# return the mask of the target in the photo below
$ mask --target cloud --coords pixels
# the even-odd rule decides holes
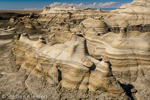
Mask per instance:
[[[62,3],[58,2],[54,2],[53,4],[50,4],[50,7],[55,7],[60,5]]]
[[[68,4],[67,3],[63,3],[62,6],[66,6],[67,8]]]
[[[96,7],[103,8],[110,8],[114,7],[115,4],[117,4],[117,2],[107,2],[103,4],[101,3]]]
[[[124,3],[122,4],[121,5],[121,6],[131,4],[129,3]]]
[[[91,8],[117,8],[121,6],[123,4],[119,4],[119,2],[110,2],[102,3],[98,3],[94,2],[93,4],[84,5],[83,3],[78,4],[70,3],[66,3],[56,2],[52,3],[54,4],[50,4],[50,7],[63,6],[70,7],[68,6],[73,6],[78,9]]]
[[[85,5],[82,3],[77,4],[73,3],[68,3],[54,2],[55,3],[48,5],[51,7],[61,6],[65,6],[68,7],[73,6],[77,9],[93,8],[120,8],[118,7],[125,5],[130,3],[125,3],[121,4],[118,2],[113,2],[99,3],[95,2],[92,4]],[[41,10],[44,8],[26,8],[23,10]]]

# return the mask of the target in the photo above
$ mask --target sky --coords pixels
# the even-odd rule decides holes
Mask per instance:
[[[54,0],[0,0],[0,10],[42,10],[44,6],[49,6],[53,7],[58,6],[68,6],[66,7],[72,6],[76,6],[74,7],[78,9],[91,8],[117,8],[121,6],[122,5],[127,4],[133,1],[134,0],[56,0],[58,1]]]

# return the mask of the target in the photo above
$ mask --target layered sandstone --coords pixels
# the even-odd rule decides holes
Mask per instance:
[[[89,46],[91,46],[95,47],[93,51],[90,50],[90,52],[92,55],[99,56],[103,53],[107,55],[110,59],[112,66],[119,67],[125,67],[141,65],[149,65],[150,63],[150,53],[149,51],[150,47],[149,42],[150,44],[150,33],[149,33],[131,32],[129,33],[127,33],[122,36],[122,34],[121,33],[117,34],[112,33],[108,33],[105,35],[97,37],[93,35],[94,36],[88,35],[86,37],[89,42]],[[115,39],[111,37],[116,37]],[[96,48],[95,46],[96,44]]]
[[[64,6],[59,6],[51,8],[50,6],[44,6],[43,12],[40,14],[47,14],[56,13],[54,14],[59,13],[72,12],[74,12],[76,10],[75,7],[71,6],[68,8]]]
[[[30,16],[12,17],[7,24],[2,24],[6,22],[0,22],[1,26],[5,27],[4,29],[0,29],[1,41],[0,45],[1,49],[0,60],[1,58],[0,77],[1,82],[0,87],[0,96],[3,92],[10,95],[18,93],[23,94],[26,92],[39,95],[47,95],[49,99],[55,100],[56,99],[60,100],[85,99],[89,100],[98,99],[109,99],[118,100],[116,99],[124,100],[128,99],[127,95],[133,100],[146,100],[149,98],[150,66],[150,49],[149,16],[149,0],[136,0],[129,4],[125,5],[116,10],[107,13],[102,11],[88,8],[71,12],[67,11],[66,8],[60,7],[56,7],[55,11],[51,12],[53,8],[45,7],[45,13],[38,15],[31,13]],[[10,39],[16,34],[18,34],[12,42]],[[24,34],[19,34],[24,32],[30,35]],[[13,55],[11,52],[11,48],[13,48]]]
[[[142,31],[146,32],[144,31],[149,31],[149,27],[150,21],[149,23],[150,18],[149,20],[150,14],[150,1],[148,0],[134,0],[133,2],[122,6],[119,8],[115,10],[109,11],[111,12],[106,15],[108,16],[105,16],[105,18],[107,22],[107,24],[111,27],[117,27],[128,28],[128,30],[135,30],[143,32]],[[135,27],[132,27],[133,26]]]
[[[38,19],[39,22],[42,23],[46,24],[46,27],[49,28],[51,28],[48,26],[58,26],[58,25],[62,27],[63,27],[67,24],[69,24],[71,29],[72,28],[73,28],[80,24],[80,22],[84,19],[88,18],[92,18],[101,19],[103,15],[106,15],[99,9],[92,9],[88,8],[84,9],[76,9],[73,7],[65,8],[67,7],[56,7],[52,8],[48,7],[44,7],[43,12],[41,13],[39,18]]]
[[[149,28],[150,23],[149,22],[149,14],[150,16],[149,7],[150,7],[149,4],[150,2],[146,0],[142,1],[143,0],[136,0],[132,2],[132,3],[124,5],[117,9],[109,12],[103,12],[99,9],[96,9],[98,10],[88,8],[84,9],[79,9],[71,11],[68,10],[74,8],[68,8],[68,9],[64,7],[57,7],[53,8],[47,7],[44,8],[43,13],[38,19],[41,22],[45,22],[43,21],[49,22],[46,24],[52,25],[56,25],[56,23],[62,26],[67,24],[69,23],[72,29],[73,28],[77,26],[75,25],[79,25],[82,20],[88,18],[101,19],[106,23],[109,30],[107,30],[113,32],[118,33],[120,30],[120,28],[126,28],[127,31],[133,31],[148,32],[150,31]],[[50,11],[53,9],[55,11]],[[61,12],[62,11],[64,12]]]
[[[119,34],[118,34],[111,32],[107,33],[107,27],[104,21],[100,20],[93,19],[89,18],[91,19],[86,19],[80,23],[82,24],[71,31],[77,30],[75,31],[80,34],[81,34],[80,32],[84,33],[84,36],[87,40],[87,44],[90,55],[92,55],[96,57],[99,57],[104,54],[105,55],[107,55],[110,59],[112,66],[120,67],[127,66],[134,66],[144,64],[149,65],[150,59],[150,54],[149,49],[150,51],[150,44],[149,46],[150,40],[150,33],[146,32],[147,33],[141,33],[137,31],[135,31],[125,32],[125,28],[121,28]],[[101,34],[101,32],[103,33],[105,34]]]
[[[110,66],[106,57],[104,57],[102,61],[97,60],[93,58],[86,53],[85,43],[84,39],[75,35],[74,34],[72,40],[67,42],[63,44],[59,44],[51,46],[45,44],[45,40],[41,37],[40,36],[38,41],[31,41],[28,36],[27,34],[20,34],[22,35],[16,37],[15,41],[15,45],[13,49],[13,52],[19,59],[15,62],[17,66],[22,66],[20,67],[24,69],[32,73],[31,74],[36,76],[40,78],[44,77],[49,83],[54,85],[61,84],[62,87],[76,89],[81,89],[93,91],[101,91],[113,94],[120,94],[124,93],[124,91],[120,86],[113,75]]]

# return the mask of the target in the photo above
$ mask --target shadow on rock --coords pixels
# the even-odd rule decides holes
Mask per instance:
[[[134,100],[133,94],[131,93],[136,93],[137,91],[133,85],[129,84],[128,85],[124,84],[123,84],[119,82],[121,86],[129,97],[132,99],[130,100]]]

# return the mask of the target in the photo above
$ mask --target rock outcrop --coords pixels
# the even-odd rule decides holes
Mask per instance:
[[[88,8],[80,10],[79,9],[74,12],[73,12],[71,17],[75,19],[79,19],[92,18],[96,18],[94,17],[99,18],[101,16],[103,16],[103,11],[102,13],[101,9],[95,9]]]
[[[55,85],[61,84],[62,87],[67,88],[94,91],[100,91],[109,93],[115,96],[116,95],[117,96],[124,93],[124,91],[119,84],[113,75],[110,67],[110,63],[108,62],[108,58],[104,57],[102,61],[97,60],[88,55],[86,51],[85,44],[85,40],[84,38],[73,35],[72,40],[67,42],[63,44],[57,44],[52,46],[46,45],[45,41],[40,35],[40,37],[38,41],[31,41],[28,35],[24,33],[19,35],[15,37],[15,45],[13,49],[13,52],[17,57],[16,65],[19,66],[28,72],[37,77],[46,79],[50,84]]]
[[[80,100],[84,99],[89,100],[129,100],[148,100],[150,92],[149,90],[150,74],[150,49],[149,6],[150,0],[135,0],[131,3],[123,6],[115,10],[109,12],[98,9],[90,9],[90,8],[74,10],[70,10],[64,7],[57,7],[55,8],[45,7],[43,13],[38,14],[34,12],[29,14],[1,14],[0,17],[1,21],[0,22],[0,53],[1,64],[0,71],[0,97],[7,97],[2,99],[8,99],[7,95],[17,95],[15,94],[24,95],[28,94],[41,95],[47,95],[47,98],[51,100]],[[15,34],[17,36],[11,41]]]
[[[108,56],[110,59],[110,63],[111,61],[112,66],[119,67],[127,67],[132,66],[145,65],[149,65],[150,63],[150,53],[149,51],[150,47],[149,42],[150,44],[150,33],[142,33],[135,31],[133,31],[129,33],[125,33],[121,31],[119,34],[116,34],[111,32],[106,34],[102,36],[96,36],[91,33],[92,34],[87,34],[86,37],[89,50],[90,55],[92,55],[96,57],[100,56],[104,54]],[[115,38],[112,38],[113,37]],[[94,49],[91,49],[92,48]]]
[[[105,28],[102,29],[107,29],[108,26],[108,32],[109,30],[109,25],[108,25],[106,20],[99,20],[90,18],[90,20],[92,20],[98,23],[98,24],[93,25],[90,21],[86,23],[85,23],[87,19],[83,20],[80,25],[79,25],[70,32],[76,32],[77,35],[80,35],[86,38],[88,51],[91,56],[97,59],[101,59],[101,56],[105,55],[109,57],[110,58],[109,60],[112,65],[112,69],[115,76],[120,82],[126,84],[125,87],[123,84],[122,86],[128,94],[129,95],[134,97],[134,99],[145,99],[150,97],[146,94],[150,94],[149,93],[148,89],[144,88],[142,88],[141,84],[144,86],[148,87],[147,83],[149,82],[149,72],[145,71],[150,69],[150,42],[150,33],[148,32],[144,32],[142,33],[138,31],[127,30],[127,26],[121,27],[119,28],[119,32],[109,32],[101,34],[101,33],[97,31],[95,25],[101,24],[101,21],[103,21]],[[142,78],[138,75],[141,73],[141,69],[144,72]],[[129,93],[133,90],[136,90],[137,89],[136,93]],[[135,86],[135,89],[132,89],[133,86]],[[142,82],[139,80],[143,80]]]
[[[62,13],[71,12],[72,13],[76,10],[75,7],[71,6],[68,8],[64,6],[59,6],[51,8],[50,6],[44,6],[43,12],[40,14],[53,14]]]
[[[130,30],[132,31],[134,30],[142,32],[149,32],[149,28],[150,22],[149,23],[150,18],[149,20],[150,14],[150,1],[148,0],[134,0],[133,2],[122,6],[119,8],[115,10],[110,11],[104,18],[106,22],[108,25],[109,26],[113,28],[119,27],[120,29],[120,27],[125,28],[130,31]]]
[[[150,2],[146,0],[136,0],[132,2],[132,3],[124,5],[119,8],[115,10],[113,10],[107,13],[108,12],[103,12],[99,9],[96,9],[98,10],[88,8],[81,10],[73,10],[73,12],[70,11],[70,13],[66,8],[60,7],[53,8],[45,7],[42,14],[41,15],[38,19],[40,22],[44,22],[46,21],[51,25],[56,25],[56,23],[59,23],[59,25],[65,25],[71,23],[73,23],[69,26],[72,28],[76,28],[75,27],[80,24],[81,21],[87,18],[87,21],[89,20],[88,18],[91,18],[99,20],[103,20],[106,25],[108,29],[107,31],[112,32],[119,33],[121,28],[125,28],[127,32],[128,31],[133,31],[148,32],[150,31],[149,28],[150,27],[149,18],[150,14],[149,9],[149,4]],[[46,12],[51,10],[44,10],[46,9],[60,9],[56,11],[58,11],[58,12],[54,11],[50,12],[52,13]],[[60,12],[59,11],[59,10],[61,11],[61,9],[66,12]],[[63,10],[64,9],[66,10]]]
[[[40,15],[38,19],[39,22],[47,25],[46,26],[47,28],[51,28],[48,26],[58,26],[58,25],[62,27],[63,27],[67,24],[71,25],[70,26],[70,28],[74,28],[78,25],[79,25],[82,20],[88,18],[95,18],[100,19],[103,17],[101,16],[106,15],[99,9],[92,9],[88,8],[80,10],[78,8],[77,10],[71,7],[70,8],[62,7],[56,7],[52,8],[48,7],[45,7],[43,11]],[[101,17],[99,17],[100,15]]]
[[[103,20],[99,20],[91,18],[90,18],[83,20],[78,26],[72,29],[71,28],[71,32],[81,32],[87,34],[92,34],[97,36],[100,35],[106,34],[108,32],[108,28],[106,24]]]

